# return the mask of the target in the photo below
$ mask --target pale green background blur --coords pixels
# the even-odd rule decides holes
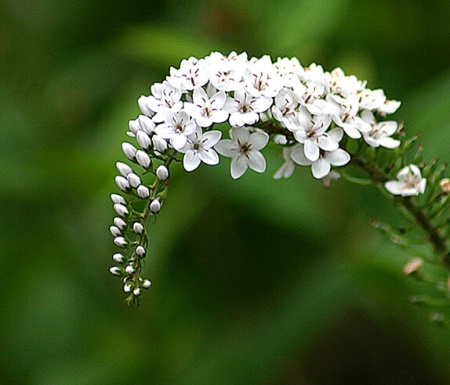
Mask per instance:
[[[138,309],[125,306],[119,281],[108,273],[114,248],[108,228],[114,215],[108,194],[116,191],[114,162],[124,160],[119,143],[127,139],[128,121],[138,115],[137,99],[155,82],[164,79],[171,65],[178,66],[182,58],[205,55],[212,51],[247,51],[250,56],[297,56],[305,66],[316,61],[329,70],[337,66],[368,81],[371,88],[384,88],[389,97],[404,102],[395,119],[404,120],[411,135],[421,132],[428,160],[436,156],[448,161],[450,138],[450,1],[389,0],[377,1],[337,0],[283,1],[277,0],[180,1],[0,0],[0,383],[18,385],[173,385],[282,385],[450,384],[450,332],[427,321],[428,310],[408,305],[407,298],[428,288],[402,276],[401,269],[409,257],[388,243],[369,223],[374,219],[398,222],[394,208],[385,203],[374,188],[348,185],[343,179],[326,192],[307,170],[298,170],[289,181],[273,181],[271,175],[282,163],[277,154],[267,153],[269,171],[261,176],[249,171],[240,181],[231,181],[227,159],[214,169],[203,166],[191,174],[176,170],[168,199],[151,236],[147,273],[154,283]]]

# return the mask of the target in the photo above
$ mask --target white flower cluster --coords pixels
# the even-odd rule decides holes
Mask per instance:
[[[258,172],[264,172],[266,168],[265,160],[260,151],[267,145],[272,130],[277,133],[276,141],[285,147],[283,154],[286,162],[274,177],[289,177],[294,169],[293,165],[311,165],[313,176],[320,179],[328,175],[332,166],[341,166],[350,162],[350,155],[338,146],[345,135],[353,139],[363,138],[369,146],[395,148],[401,143],[391,137],[399,129],[396,121],[379,122],[378,119],[396,111],[401,103],[387,100],[382,90],[371,90],[366,88],[366,84],[353,76],[346,76],[340,68],[330,72],[323,71],[323,67],[313,64],[305,69],[297,59],[280,58],[274,64],[269,56],[248,59],[246,53],[238,54],[233,52],[227,56],[215,52],[204,58],[183,60],[179,69],[171,68],[170,73],[163,82],[152,85],[150,96],[142,96],[138,101],[142,114],[137,120],[130,123],[130,129],[144,149],[155,142],[164,147],[168,146],[184,154],[183,165],[186,171],[193,171],[203,162],[212,166],[220,162],[217,153],[232,158],[231,174],[234,179],[242,176],[248,167]],[[211,129],[215,124],[227,122],[231,125],[230,139],[221,139],[221,131]]]
[[[400,141],[392,137],[399,130],[396,121],[383,121],[384,117],[395,112],[400,107],[400,102],[387,100],[382,90],[371,90],[354,76],[347,76],[338,68],[329,73],[316,63],[304,68],[297,59],[280,58],[273,63],[269,56],[249,59],[246,53],[231,52],[228,56],[215,52],[204,58],[191,58],[182,61],[179,68],[170,68],[170,73],[162,83],[152,84],[150,96],[141,96],[138,101],[142,115],[129,123],[129,135],[135,138],[139,148],[127,142],[122,145],[125,156],[132,162],[144,169],[144,174],[156,176],[154,183],[144,183],[129,165],[118,162],[117,167],[120,175],[116,177],[116,185],[133,199],[147,202],[143,213],[139,213],[121,196],[113,194],[114,207],[118,215],[111,230],[115,244],[127,252],[115,254],[113,259],[118,265],[111,268],[111,272],[123,279],[124,291],[139,297],[142,288],[148,288],[151,282],[140,278],[147,240],[142,227],[148,216],[157,214],[161,209],[169,179],[169,167],[171,162],[181,156],[184,169],[189,172],[198,168],[200,164],[215,165],[219,163],[219,154],[231,158],[231,176],[235,179],[241,177],[248,168],[260,173],[266,171],[266,160],[261,152],[270,141],[283,149],[284,163],[273,177],[279,178],[291,176],[296,165],[310,166],[314,177],[332,179],[339,176],[331,167],[346,165],[352,157],[340,144],[343,139],[363,140],[368,146],[392,149],[400,146]],[[222,131],[213,128],[225,123],[230,127],[229,138],[222,138]]]

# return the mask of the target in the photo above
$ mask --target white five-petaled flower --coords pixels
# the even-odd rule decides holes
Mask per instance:
[[[260,150],[264,148],[268,142],[270,136],[266,133],[261,131],[250,132],[249,128],[243,127],[235,127],[230,130],[231,139],[222,140],[214,147],[220,154],[228,157],[232,157],[231,166],[231,175],[234,180],[242,176],[249,167],[255,171],[261,173],[265,171],[266,167],[266,161]]]
[[[390,193],[394,195],[409,196],[415,196],[424,193],[426,186],[426,179],[422,178],[420,169],[414,164],[410,164],[398,172],[397,177],[398,181],[389,181],[385,183],[385,187]]]
[[[339,148],[339,141],[340,141],[343,135],[343,131],[339,128],[335,128],[327,132],[327,130],[331,122],[331,118],[325,115],[321,115],[314,118],[307,127],[303,127],[299,130],[294,132],[294,136],[297,141],[304,144],[304,153],[307,159],[313,162],[318,160],[320,156],[320,150],[331,152]]]
[[[151,96],[142,96],[139,100],[139,104],[143,113],[148,115],[148,110],[152,111],[157,114],[152,118],[154,122],[162,122],[164,119],[164,114],[169,111],[176,112],[181,110],[183,103],[181,100],[182,93],[180,89],[173,86],[167,81],[162,82],[164,83],[155,83],[151,88]]]
[[[237,55],[236,52],[231,52],[227,57],[218,52],[213,52],[207,59],[210,82],[216,89],[225,91],[227,92],[245,88],[245,84],[242,80],[247,68],[247,55],[245,52],[241,54]]]
[[[235,91],[234,98],[228,98],[223,109],[230,113],[229,121],[231,126],[236,127],[247,125],[251,125],[255,123],[259,120],[259,113],[268,110],[272,103],[272,98],[263,96],[259,97],[254,97],[245,91]]]
[[[180,68],[176,69],[173,67],[170,68],[170,76],[167,77],[167,81],[174,87],[182,90],[183,91],[189,91],[205,85],[208,81],[208,75],[206,66],[205,59],[199,59],[192,57],[187,60],[182,60],[180,64]]]
[[[372,112],[368,110],[364,110],[362,113],[362,119],[373,126],[369,132],[363,132],[364,139],[369,145],[373,147],[377,147],[381,146],[389,149],[393,149],[398,147],[402,143],[398,140],[390,137],[397,131],[398,127],[397,122],[393,121],[385,121],[377,123]]]
[[[306,166],[311,164],[311,169],[313,176],[317,179],[321,179],[327,176],[331,171],[331,166],[342,166],[348,163],[351,159],[350,155],[342,149],[338,148],[332,151],[320,151],[319,157],[314,161],[312,161],[305,156],[304,144],[298,143],[293,149],[290,154],[290,157],[296,164]]]
[[[224,91],[215,92],[212,96],[208,96],[208,95],[203,88],[196,88],[193,93],[193,103],[185,102],[184,107],[185,111],[193,118],[200,127],[208,127],[215,123],[221,123],[227,120],[229,113],[222,109],[226,101],[226,95]]]
[[[165,117],[165,123],[158,125],[155,130],[158,135],[165,139],[169,139],[172,145],[175,150],[179,150],[185,146],[187,140],[187,136],[193,133],[196,129],[196,125],[194,121],[190,119],[189,115],[183,110],[175,113],[172,112],[168,112]]]
[[[186,145],[179,151],[185,154],[183,158],[183,166],[185,170],[189,172],[194,170],[203,162],[209,165],[215,165],[219,163],[219,157],[212,147],[218,143],[222,134],[220,131],[215,130],[203,133],[199,127],[197,127],[196,131],[192,134],[188,136]]]

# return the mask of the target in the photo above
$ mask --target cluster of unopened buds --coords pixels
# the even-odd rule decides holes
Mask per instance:
[[[117,162],[118,175],[115,181],[123,195],[113,194],[112,198],[117,216],[111,229],[115,244],[122,250],[112,256],[116,265],[109,270],[122,279],[124,292],[129,293],[128,302],[136,302],[144,289],[149,289],[151,282],[141,277],[148,244],[145,228],[147,219],[158,214],[165,200],[172,162],[181,162],[185,170],[190,172],[198,168],[200,164],[215,165],[219,163],[219,155],[231,158],[231,178],[240,178],[248,168],[260,173],[266,171],[266,160],[261,151],[270,143],[282,149],[283,164],[275,174],[275,178],[286,178],[292,175],[296,165],[311,167],[313,177],[327,182],[340,176],[333,168],[349,164],[353,155],[345,145],[350,141],[356,141],[365,146],[396,149],[401,143],[398,137],[399,126],[397,122],[384,119],[398,109],[400,102],[388,100],[382,90],[372,90],[354,76],[348,76],[339,68],[327,73],[320,65],[312,64],[305,69],[296,58],[280,58],[273,63],[269,56],[249,59],[246,53],[225,55],[215,52],[204,58],[190,58],[181,62],[180,68],[171,68],[164,82],[151,85],[151,95],[139,97],[138,103],[142,114],[129,123],[129,133],[134,143],[122,143],[123,152],[135,169],[124,163]],[[405,196],[417,195],[424,192],[426,183],[418,166],[411,164],[398,171],[397,180],[387,181],[384,186],[391,194]],[[222,133],[229,130],[227,138]]]

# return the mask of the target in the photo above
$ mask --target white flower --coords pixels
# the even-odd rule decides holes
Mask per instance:
[[[266,167],[266,161],[260,150],[264,148],[268,142],[270,136],[264,132],[258,131],[251,133],[249,129],[244,127],[235,127],[230,130],[231,139],[222,140],[214,147],[220,154],[228,157],[232,157],[231,166],[231,175],[234,180],[242,176],[249,167],[255,171],[261,173],[265,171]]]
[[[380,146],[391,149],[395,148],[399,146],[401,142],[397,140],[390,137],[392,135],[397,131],[398,126],[397,122],[393,121],[389,121],[377,123],[372,112],[367,110],[362,112],[362,119],[366,122],[372,125],[371,131],[363,133],[364,140],[372,147],[378,147]]]
[[[291,154],[295,151],[296,151],[299,146],[304,146],[300,144],[296,144],[296,145],[283,148],[283,158],[285,162],[277,171],[274,175],[274,179],[289,178],[293,173],[295,168],[295,164],[291,157]],[[303,148],[301,150],[303,153]]]
[[[426,179],[421,177],[421,172],[419,168],[414,164],[410,164],[398,172],[397,177],[398,181],[389,181],[385,183],[385,187],[390,193],[394,195],[411,196],[415,196],[424,193],[426,186]]]
[[[175,112],[181,110],[183,103],[181,100],[182,93],[180,89],[171,85],[167,80],[162,83],[156,83],[152,85],[151,90],[152,95],[145,97],[144,95],[139,99],[142,112],[145,113],[149,109],[157,114],[152,117],[153,121],[158,123],[164,121],[164,114],[170,111]]]
[[[295,116],[297,112],[297,108],[299,103],[294,92],[291,90],[284,88],[279,92],[274,99],[275,103],[271,110],[274,118],[279,121],[284,123],[286,126],[286,121]]]
[[[374,110],[378,109],[384,105],[386,98],[383,90],[379,89],[377,90],[363,89],[359,95],[361,100],[359,102],[361,110],[365,109],[370,110]]]
[[[266,97],[254,97],[245,91],[235,91],[234,98],[228,98],[223,109],[231,114],[229,120],[231,126],[235,127],[255,124],[259,119],[259,113],[268,110],[272,103],[272,98]]]
[[[393,100],[386,100],[384,104],[377,109],[378,113],[383,116],[387,115],[388,114],[392,114],[400,107],[401,103],[401,102]]]
[[[244,76],[244,80],[246,83],[246,91],[250,94],[257,97],[262,96],[271,97],[275,97],[283,86],[283,84],[277,73],[277,69],[273,66],[269,55],[266,55],[259,59],[252,58],[247,65],[247,71]]]
[[[297,141],[304,144],[304,150],[306,158],[313,162],[319,159],[320,154],[320,150],[329,151],[335,151],[339,146],[339,142],[343,135],[342,129],[336,128],[330,131],[326,132],[331,122],[331,117],[324,115],[316,117],[308,123],[309,125],[300,130],[294,132],[294,136]]]
[[[208,81],[208,74],[207,69],[205,63],[205,59],[199,59],[192,57],[187,60],[182,60],[179,70],[172,67],[170,69],[170,76],[167,77],[167,81],[174,87],[183,91],[187,91],[196,89],[196,88],[204,86]]]
[[[297,58],[287,59],[289,58],[278,58],[274,65],[278,75],[282,82],[283,86],[297,88],[300,83],[298,76],[304,72],[304,69]]]
[[[208,127],[215,123],[221,123],[227,120],[229,113],[226,111],[222,110],[226,101],[226,95],[224,91],[220,91],[209,97],[203,88],[196,88],[193,93],[193,103],[185,102],[184,108],[188,114],[192,116],[192,117],[200,127]]]
[[[219,157],[212,147],[218,143],[222,134],[220,131],[215,130],[203,133],[199,127],[197,127],[196,131],[187,138],[187,144],[179,151],[185,154],[183,160],[183,166],[185,170],[189,172],[194,170],[203,162],[209,165],[215,165],[219,163]]]
[[[317,160],[312,161],[305,156],[305,152],[302,144],[298,144],[291,152],[290,157],[294,162],[300,165],[312,165],[312,172],[313,176],[317,179],[321,179],[325,177],[329,174],[331,170],[331,166],[342,166],[348,163],[351,159],[349,154],[344,150],[339,148],[330,152],[326,151],[321,151],[319,156]]]
[[[188,114],[184,110],[174,113],[168,113],[165,118],[165,123],[161,124],[156,127],[156,133],[160,136],[165,139],[169,139],[173,147],[177,150],[181,149],[185,145],[187,140],[187,136],[191,134],[195,131],[196,127],[195,122],[190,119]]]
[[[226,92],[239,90],[244,88],[246,84],[242,81],[247,68],[247,54],[245,53],[238,55],[234,52],[231,52],[227,57],[218,52],[213,52],[210,56],[206,58],[208,65],[209,78],[211,83],[216,89],[226,91]]]

